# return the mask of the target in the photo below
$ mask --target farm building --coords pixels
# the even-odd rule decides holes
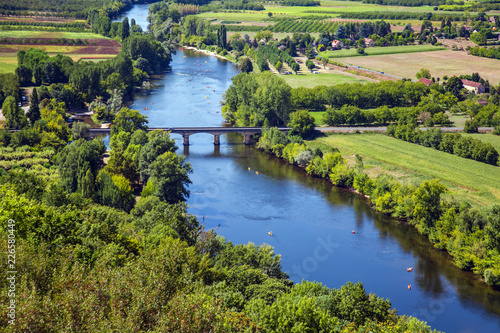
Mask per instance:
[[[427,87],[428,87],[434,83],[432,80],[425,78],[421,78],[418,82],[424,83]]]
[[[463,79],[460,81],[462,81],[464,88],[477,94],[480,94],[485,92],[485,87],[480,83],[468,80]]]

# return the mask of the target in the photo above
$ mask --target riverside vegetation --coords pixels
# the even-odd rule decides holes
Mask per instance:
[[[242,74],[235,76],[232,86],[226,91],[223,109],[223,114],[226,120],[239,126],[262,126],[266,128],[259,140],[258,147],[291,163],[303,166],[309,174],[329,179],[334,185],[351,188],[368,197],[375,209],[407,222],[428,238],[437,248],[448,251],[453,258],[455,265],[464,270],[470,270],[483,277],[489,286],[500,286],[500,207],[498,203],[482,211],[468,203],[445,200],[442,196],[449,190],[436,179],[415,185],[398,182],[385,174],[371,179],[364,171],[361,155],[356,155],[356,164],[350,165],[335,148],[311,149],[303,141],[300,135],[307,136],[314,127],[314,118],[305,111],[291,112],[305,106],[300,99],[294,98],[296,91],[309,89],[292,89],[282,80],[268,73],[258,74]],[[367,107],[388,104],[402,106],[393,113],[386,106],[372,111],[372,118],[391,122],[392,114],[400,125],[389,130],[390,134],[429,146],[433,146],[447,152],[497,165],[498,153],[491,145],[467,138],[461,138],[459,134],[442,134],[438,129],[419,133],[415,128],[418,118],[425,112],[432,116],[430,109],[443,110],[449,101],[448,108],[464,106],[458,101],[464,98],[462,90],[455,91],[450,83],[447,87],[448,91],[443,91],[439,84],[427,89],[422,83],[400,82],[374,84],[334,86],[329,88],[320,86],[310,90],[316,93],[303,94],[308,97],[307,106],[323,104],[322,96],[334,96],[332,103],[347,104],[350,99]],[[473,119],[470,123],[498,124],[497,113],[488,113],[489,109],[499,110],[499,106],[494,104],[484,108],[471,103]],[[357,124],[367,122],[365,114],[355,107],[351,113],[344,104],[339,115],[345,117],[339,123]],[[294,131],[287,136],[271,126],[282,126],[288,124]],[[280,108],[272,108],[273,99],[268,96],[280,96]],[[328,109],[324,118],[333,118],[332,113]],[[330,93],[323,95],[320,91],[330,89]],[[368,95],[363,98],[356,97],[364,92]],[[352,86],[363,88],[359,91]],[[411,97],[404,94],[411,93]]]

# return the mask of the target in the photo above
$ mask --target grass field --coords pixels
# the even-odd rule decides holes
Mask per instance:
[[[437,47],[430,45],[408,45],[406,46],[399,46],[377,47],[369,47],[365,49],[365,55],[358,54],[355,48],[321,52],[320,55],[329,58],[340,58],[347,57],[366,56],[385,55],[390,54],[409,53],[422,52],[437,51],[446,50],[446,47]]]
[[[3,54],[0,54],[0,72],[1,74],[6,73],[14,73],[16,68],[17,68],[17,55],[15,54],[8,54],[4,56]]]
[[[491,59],[472,56],[460,51],[437,51],[435,52],[424,52],[400,54],[383,55],[367,57],[356,57],[344,58],[343,62],[350,65],[359,66],[377,71],[382,71],[389,74],[397,76],[415,79],[415,75],[421,68],[425,68],[429,69],[432,76],[441,78],[445,75],[451,76],[456,75],[470,74],[473,72],[478,72],[482,78],[487,79],[494,85],[498,84],[500,80],[500,73],[499,66],[500,62],[496,59]]]
[[[53,38],[81,39],[111,39],[100,35],[92,33],[82,32],[55,32],[33,31],[0,31],[0,38]]]
[[[500,167],[489,165],[460,157],[386,136],[382,134],[336,134],[318,138],[316,140],[307,142],[311,147],[332,146],[340,149],[341,153],[352,160],[355,153],[363,156],[367,174],[374,176],[384,173],[392,175],[401,181],[409,183],[415,183],[434,178],[440,179],[451,191],[446,195],[461,200],[466,200],[477,206],[485,206],[500,202]]]
[[[310,115],[314,117],[316,126],[325,125],[322,120],[323,116],[326,112],[324,111],[319,111],[315,112],[309,112]]]
[[[369,82],[364,78],[360,76],[351,76],[343,74],[331,73],[333,74],[326,73],[316,74],[312,74],[307,70],[297,75],[281,75],[280,77],[282,78],[293,88],[301,87],[312,88],[319,85],[334,85],[344,83],[365,83]]]

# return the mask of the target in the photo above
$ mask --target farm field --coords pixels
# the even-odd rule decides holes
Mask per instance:
[[[366,83],[370,81],[362,76],[357,76],[348,74],[326,73],[314,74],[310,73],[308,69],[302,69],[302,72],[297,75],[281,75],[280,77],[282,78],[293,88],[301,87],[312,88],[319,85],[333,85],[345,83]]]
[[[379,11],[388,12],[420,12],[425,13],[434,11],[432,6],[407,7],[403,6],[383,6],[375,4],[369,4],[356,1],[321,1],[321,6],[312,7],[300,6],[292,6],[288,7],[278,6],[265,6],[266,10],[273,13],[280,13],[297,16],[304,15],[311,15],[310,11],[318,12],[322,11],[329,12],[375,12]]]
[[[415,79],[415,75],[421,68],[425,68],[429,69],[432,76],[438,77],[469,74],[473,71],[479,73],[482,78],[487,79],[496,86],[500,80],[499,61],[495,59],[491,59],[472,56],[460,51],[454,51],[444,50],[446,51],[424,52],[373,56],[369,57],[354,57],[344,58],[343,62],[350,65],[362,67],[377,71],[382,71],[389,74],[401,77],[405,77]],[[471,64],[475,64],[472,71]]]
[[[9,73],[14,73],[16,68],[17,68],[17,55],[15,54],[4,54],[0,53],[0,74]]]
[[[320,137],[313,141],[306,142],[313,148],[324,145],[338,148],[345,157],[352,158],[355,154],[359,154],[363,157],[367,173],[371,176],[376,176],[383,173],[389,174],[403,182],[413,183],[436,178],[441,180],[451,191],[446,195],[461,200],[466,200],[477,206],[486,206],[496,203],[500,200],[500,167],[490,165],[463,158],[436,150],[389,137],[382,134],[333,134],[325,137]]]
[[[398,46],[376,47],[367,47],[365,50],[365,55],[358,54],[355,48],[338,50],[334,51],[330,51],[320,52],[320,55],[329,58],[341,58],[345,57],[370,56],[391,54],[408,53],[439,51],[446,50],[446,47],[438,47],[430,45],[409,45],[405,46]]]
[[[110,39],[109,37],[105,37],[101,35],[88,32],[63,32],[59,31],[55,32],[33,31],[19,31],[15,30],[5,31],[0,30],[0,38],[56,38],[79,39]]]

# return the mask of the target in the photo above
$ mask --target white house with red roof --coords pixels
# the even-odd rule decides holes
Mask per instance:
[[[477,94],[480,94],[485,92],[485,88],[481,83],[463,79],[460,81],[462,81],[464,88],[468,90]]]

